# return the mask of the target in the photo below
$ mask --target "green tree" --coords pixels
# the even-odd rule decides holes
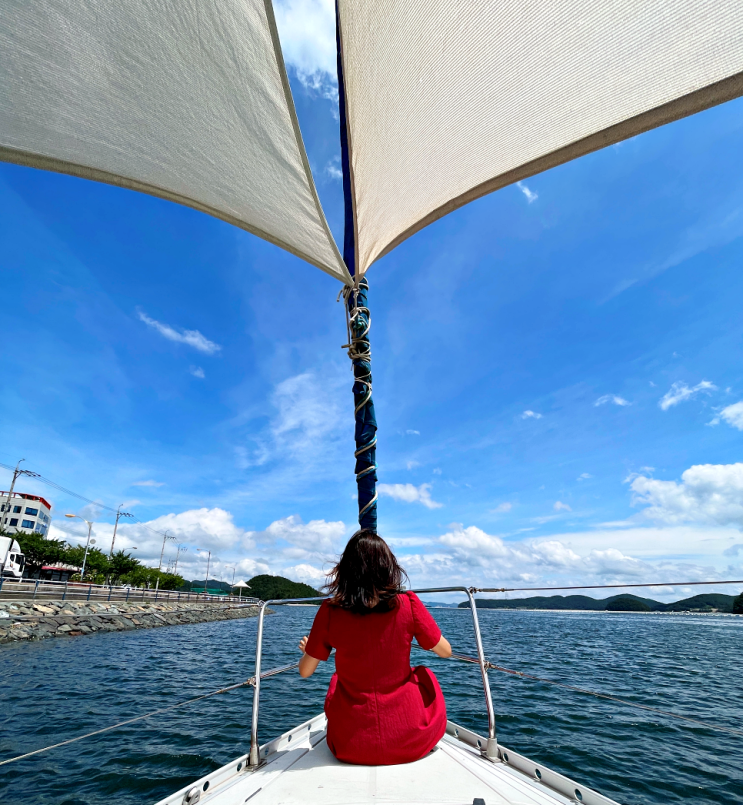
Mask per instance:
[[[159,588],[165,590],[178,590],[183,586],[184,580],[180,575],[169,573],[160,573],[160,581]]]
[[[734,599],[732,607],[732,613],[739,614],[743,615],[743,592]]]
[[[109,561],[107,556],[98,548],[92,547],[88,549],[87,558],[85,561],[85,581],[93,583],[103,583],[109,570]],[[85,553],[85,545],[79,545],[67,548],[63,556],[63,561],[81,568],[83,564]]]
[[[121,577],[121,581],[136,587],[148,587],[153,590],[156,586],[163,590],[173,590],[181,588],[185,580],[181,576],[173,574],[161,572],[154,568],[148,568],[138,563],[136,568],[125,574]]]
[[[33,573],[41,570],[42,566],[62,561],[65,554],[65,545],[63,541],[45,539],[41,534],[20,532],[12,534],[6,532],[2,535],[17,540],[26,559],[26,567]]]
[[[112,583],[116,583],[122,577],[135,571],[139,566],[138,560],[123,550],[118,550],[109,561],[109,572]]]

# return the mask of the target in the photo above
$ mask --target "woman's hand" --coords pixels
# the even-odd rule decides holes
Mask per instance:
[[[308,636],[303,636],[300,641],[298,647],[301,652],[303,652],[303,656],[298,663],[300,677],[306,678],[312,675],[318,667],[320,661],[311,656],[306,653],[306,648],[308,641]]]

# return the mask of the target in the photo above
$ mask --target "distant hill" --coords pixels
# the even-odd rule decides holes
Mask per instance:
[[[290,580],[280,576],[260,575],[252,578],[247,582],[250,589],[242,588],[242,597],[256,597],[262,600],[296,598],[315,597],[319,595],[318,591],[308,585]],[[230,583],[213,579],[208,579],[207,590],[212,593],[229,593],[233,590]],[[181,589],[183,591],[204,592],[205,580],[194,580],[185,582]],[[234,594],[238,595],[239,591],[235,589]]]
[[[585,595],[553,596],[539,596],[516,599],[476,599],[477,609],[524,609],[557,610],[612,611],[710,612],[714,610],[726,613],[732,612],[734,596],[714,593],[694,596],[670,604],[666,604],[647,598],[643,598],[629,594],[623,594],[609,597],[605,599],[595,599]],[[463,602],[457,605],[461,608],[469,608],[469,602]]]
[[[646,603],[638,598],[627,596],[620,596],[613,601],[609,601],[606,605],[605,610],[613,612],[649,612],[654,610]]]
[[[252,578],[247,582],[250,588],[249,590],[243,590],[243,595],[254,596],[264,601],[274,599],[285,599],[315,597],[321,594],[318,591],[306,584],[292,581],[284,577],[267,575],[259,575]]]
[[[707,593],[694,596],[671,604],[661,605],[664,611],[710,611],[715,609],[722,612],[732,612],[732,607],[735,597],[729,595],[713,593]]]
[[[457,608],[461,606],[456,603],[448,602],[426,601],[422,601],[427,607],[440,608]]]
[[[203,592],[206,583],[208,591],[217,591],[229,593],[231,589],[231,585],[226,582],[219,581],[215,579],[209,579],[207,584],[206,580],[200,580],[186,581],[180,589],[182,591]]]

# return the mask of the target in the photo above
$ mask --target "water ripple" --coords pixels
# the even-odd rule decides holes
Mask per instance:
[[[0,757],[7,758],[243,680],[252,674],[256,620],[250,619],[1,646],[0,667],[6,684],[0,697]],[[737,728],[743,723],[743,619],[716,617],[589,613],[480,611],[481,626],[488,658],[503,666],[626,698],[630,701]],[[692,801],[697,805],[725,805],[743,801],[743,739],[541,684],[492,672],[491,679],[500,742],[628,805],[663,805]],[[248,751],[252,694],[243,689],[0,769],[5,801],[22,801],[28,805],[98,805],[114,800],[120,805],[155,801]],[[301,681],[292,673],[267,680],[262,689],[260,736],[263,742],[321,711],[332,664],[323,664],[313,679]],[[482,733],[487,723],[479,669],[416,653],[416,660],[433,666],[445,692],[450,718]],[[307,632],[315,610],[308,608],[281,608],[267,620],[264,669],[295,660],[297,638]],[[475,653],[469,611],[438,609],[433,613],[459,653]]]

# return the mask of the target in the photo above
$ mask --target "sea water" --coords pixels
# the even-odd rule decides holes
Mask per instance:
[[[51,744],[244,680],[252,674],[257,620],[243,620],[0,645],[0,760]],[[735,729],[743,729],[743,618],[718,616],[501,611],[479,611],[486,653],[493,663]],[[540,683],[490,672],[500,743],[624,803],[719,805],[743,802],[743,738]],[[29,805],[79,805],[152,803],[249,750],[252,691],[244,688],[0,768],[1,801]],[[263,681],[259,736],[262,743],[321,711],[332,660],[307,681],[292,672]],[[488,727],[479,668],[415,651],[412,662],[433,666],[446,696],[449,718],[484,735]],[[280,607],[265,622],[264,670],[298,659],[296,643],[308,631],[315,611],[313,607]],[[475,654],[470,611],[440,608],[431,610],[457,653]]]

